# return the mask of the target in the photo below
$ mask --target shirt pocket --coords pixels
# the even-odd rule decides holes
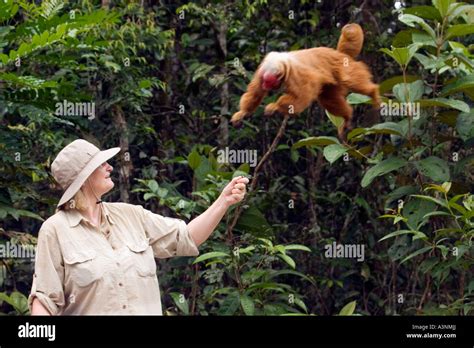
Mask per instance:
[[[81,287],[86,287],[99,280],[103,277],[104,271],[104,267],[100,264],[96,250],[88,249],[82,249],[76,248],[72,245],[66,245],[64,252],[63,256],[66,267],[66,276],[69,275],[71,281]]]
[[[139,276],[146,277],[156,277],[156,263],[154,257],[152,247],[146,242],[144,241],[139,243],[135,242],[130,242],[126,243],[127,246],[131,253],[131,260],[134,268]]]

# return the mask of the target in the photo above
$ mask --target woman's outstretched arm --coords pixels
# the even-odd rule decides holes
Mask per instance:
[[[249,181],[248,178],[240,176],[235,178],[225,187],[220,195],[212,205],[203,213],[188,223],[188,229],[193,240],[198,247],[200,245],[207,240],[210,235],[214,230],[230,206],[239,202],[242,201],[246,193],[246,185]]]

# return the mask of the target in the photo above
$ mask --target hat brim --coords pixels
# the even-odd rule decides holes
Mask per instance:
[[[77,176],[75,180],[69,186],[65,191],[62,196],[57,205],[59,207],[70,200],[80,189],[89,176],[102,164],[120,152],[121,148],[117,147],[101,151],[94,155],[92,158],[84,168]]]

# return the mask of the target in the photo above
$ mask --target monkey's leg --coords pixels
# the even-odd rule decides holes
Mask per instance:
[[[259,71],[257,71],[254,76],[252,80],[248,85],[246,93],[243,94],[240,100],[240,110],[233,115],[230,121],[235,125],[239,124],[243,118],[251,115],[257,108],[260,104],[267,93],[262,87],[262,82]]]
[[[318,99],[319,104],[335,116],[339,116],[344,118],[344,122],[343,126],[338,129],[338,135],[341,140],[345,140],[345,136],[346,132],[351,128],[351,123],[353,110],[349,103],[346,100],[346,89],[336,85],[337,86],[325,86],[321,94]]]
[[[350,78],[345,79],[345,84],[351,91],[365,95],[371,97],[374,108],[379,109],[381,101],[379,91],[379,86],[372,82],[372,76],[367,67],[364,63],[360,62],[352,62],[350,68],[350,72],[349,74]]]

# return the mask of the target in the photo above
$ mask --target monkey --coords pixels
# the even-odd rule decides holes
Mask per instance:
[[[338,135],[340,139],[345,141],[347,133],[352,127],[351,123],[353,110],[345,98],[350,91],[362,94],[371,97],[374,108],[378,109],[381,103],[378,85],[372,81],[373,77],[366,64],[355,60],[360,53],[363,45],[364,33],[359,24],[351,23],[343,27],[336,49],[325,47],[320,47],[284,52],[270,52],[265,56],[240,100],[240,110],[233,114],[230,122],[235,126],[240,126],[243,119],[252,115],[264,98],[270,91],[277,90],[283,85],[285,90],[276,102],[265,105],[264,116],[272,116],[277,114],[297,116],[307,108],[315,101],[332,114],[344,118],[343,126],[338,129]]]

